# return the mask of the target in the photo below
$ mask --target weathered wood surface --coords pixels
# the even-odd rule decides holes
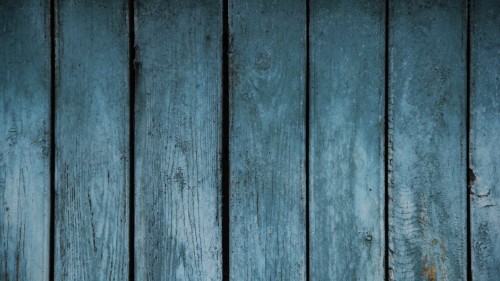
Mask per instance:
[[[128,280],[129,184],[129,105],[128,38],[127,1],[101,1],[93,0],[75,1],[56,1],[56,109],[55,132],[56,139],[55,172],[55,280]]]
[[[171,1],[137,1],[135,26],[137,83],[136,100],[135,166],[136,170],[136,203],[135,214],[136,280],[222,280],[221,201],[221,174],[220,169],[222,88],[221,84],[222,50],[222,10],[220,1],[175,0]]]
[[[389,227],[390,243],[390,276],[392,280],[465,280],[467,267],[466,258],[467,243],[466,238],[466,95],[466,1],[441,0],[420,2],[408,1],[390,1],[389,19],[390,61],[390,150],[389,183],[390,207]]]
[[[222,133],[229,133],[229,257],[230,280],[306,280],[308,252],[310,280],[383,280],[386,266],[391,280],[467,280],[467,174],[470,180],[471,263],[473,280],[496,280],[500,274],[500,193],[498,189],[500,152],[500,2],[484,0],[389,1],[310,0],[309,59],[307,63],[307,1],[229,0],[229,132],[223,132],[223,2],[212,0],[135,0],[135,83],[129,86],[129,1],[55,0],[55,217],[54,280],[129,280],[129,262],[134,259],[135,280],[222,280],[222,245]],[[25,3],[9,0],[0,2],[0,258],[0,280],[49,280],[50,261],[50,148],[51,108],[50,1],[29,0]],[[471,3],[470,118],[470,144],[467,152],[467,2]],[[130,133],[135,144],[135,213],[130,214]],[[385,152],[388,157],[389,233],[385,233]],[[385,100],[385,47],[389,47],[389,100]],[[306,210],[306,148],[309,154],[309,215]],[[385,106],[389,106],[388,152],[385,148]],[[385,45],[386,15],[389,19],[389,46]],[[130,104],[130,86],[135,86],[135,105]],[[306,250],[307,215],[309,219],[309,251]],[[386,245],[389,249],[389,265],[384,264]],[[135,218],[135,230],[129,227],[131,215]],[[310,73],[309,90],[306,81],[308,62]],[[306,141],[306,125],[309,125],[309,148]],[[310,109],[305,109],[308,89]],[[133,231],[135,241],[129,241],[129,231]],[[135,257],[128,256],[133,243]],[[134,132],[129,132],[134,117]]]
[[[384,182],[384,121],[385,97],[385,1],[312,0],[311,5],[310,28],[310,66],[311,70],[310,91],[311,104],[310,113],[310,266],[311,280],[384,280],[384,255],[385,251],[384,210],[385,187]]]
[[[48,280],[49,258],[50,196],[49,174],[50,134],[50,8],[47,1],[31,0],[24,3],[13,0],[0,2],[0,168],[0,280]]]
[[[471,82],[470,105],[470,166],[471,170],[470,179],[472,183],[471,209],[472,271],[474,280],[497,280],[500,276],[500,141],[500,82],[499,78],[500,64],[500,1],[476,0],[472,4],[471,17]]]
[[[229,52],[230,92],[230,268],[231,280],[304,280],[306,271],[305,178],[305,138],[306,12],[306,1],[250,1],[230,0],[229,7],[230,48]]]

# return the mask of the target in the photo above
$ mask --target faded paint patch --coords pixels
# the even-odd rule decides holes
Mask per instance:
[[[423,275],[430,281],[436,281],[439,275],[441,277],[440,280],[447,280],[447,268],[445,264],[447,256],[445,247],[444,242],[437,239],[432,239],[431,243],[436,251],[434,255],[425,255],[422,263],[422,267]]]
[[[427,254],[424,258],[423,263],[423,273],[427,280],[431,281],[435,281],[437,280],[436,275],[436,270],[434,261],[432,257],[431,256],[430,261],[428,261],[427,256]]]

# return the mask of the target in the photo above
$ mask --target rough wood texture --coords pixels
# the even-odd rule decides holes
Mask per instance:
[[[392,280],[466,280],[466,258],[466,91],[466,1],[445,0],[416,2],[409,1],[390,1],[390,85],[390,135],[391,139],[390,154],[390,207],[390,276]]]
[[[136,262],[135,266],[136,280],[222,280],[221,235],[221,175],[220,171],[222,90],[221,83],[221,36],[222,26],[221,1],[172,0],[167,1],[137,1],[136,6],[136,38],[137,54],[136,65],[137,73],[135,150],[136,184]]]
[[[47,1],[35,0],[21,2],[8,0],[0,2],[0,157],[0,280],[48,280],[49,258],[50,194],[49,177],[50,133],[50,39],[49,6]]]
[[[384,225],[384,202],[385,195],[384,172],[385,48],[385,1],[313,0],[311,4],[310,31],[311,74],[310,89],[311,96],[310,121],[310,266],[311,280],[383,280],[385,244]]]
[[[128,36],[127,1],[72,0],[56,2],[56,114],[55,133],[56,137],[55,174],[55,276],[56,280],[128,280],[129,182],[129,129]]]
[[[500,273],[500,137],[500,78],[499,74],[500,66],[500,1],[474,0],[472,9],[471,66],[470,127],[470,167],[472,171],[469,176],[472,183],[471,206],[472,270],[474,280],[498,280]]]
[[[232,280],[305,280],[305,243],[306,234],[305,221],[305,132],[306,16],[306,1],[252,1],[230,0],[229,6],[230,50],[230,170],[230,274]]]

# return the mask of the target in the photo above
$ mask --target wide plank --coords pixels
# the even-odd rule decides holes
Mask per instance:
[[[55,163],[55,280],[128,280],[129,192],[129,105],[128,1],[124,0],[109,1],[87,0],[71,0],[67,1],[56,1],[56,95],[55,142],[56,146]]]
[[[135,160],[135,266],[136,280],[222,280],[221,183],[221,131],[222,88],[221,84],[222,62],[222,8],[220,0],[190,0],[146,1],[140,0],[136,2],[135,24],[136,51]]]
[[[230,124],[230,280],[305,280],[306,271],[305,154],[306,54],[306,1],[271,1],[261,0],[253,1],[229,0],[229,33],[230,39],[229,60]]]
[[[470,155],[471,207],[471,242],[472,272],[474,280],[498,280],[500,273],[500,137],[500,82],[499,78],[500,62],[500,1],[480,0],[474,0],[472,4],[471,17],[471,58],[470,73],[471,77],[470,106]]]
[[[48,280],[49,276],[50,178],[50,15],[49,1],[35,0],[24,1],[8,0],[0,2],[0,142],[0,280]]]
[[[310,280],[384,280],[385,229],[384,140],[385,86],[385,1],[311,0],[310,21],[310,156],[309,172],[310,176]]]
[[[467,267],[466,254],[467,245],[466,238],[467,189],[466,176],[466,54],[467,18],[466,1],[445,0],[433,1],[390,1],[389,14],[390,75],[389,84],[390,134],[389,157],[389,222],[390,256],[389,266],[391,280],[465,280]]]

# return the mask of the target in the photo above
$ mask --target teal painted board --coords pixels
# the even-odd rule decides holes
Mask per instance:
[[[470,166],[471,170],[470,179],[472,184],[471,197],[471,215],[472,271],[474,280],[498,280],[500,273],[500,153],[500,78],[499,74],[500,66],[500,1],[476,0],[472,4],[471,17],[471,64],[470,72],[471,76],[470,109]]]
[[[230,280],[305,280],[306,265],[305,160],[306,44],[306,1],[252,1],[230,0],[229,5],[229,49],[230,133],[229,140],[230,164]]]
[[[48,280],[49,259],[50,207],[50,62],[50,7],[47,1],[35,0],[21,2],[13,0],[0,2],[0,130],[0,280]]]
[[[389,120],[389,225],[390,253],[389,267],[391,280],[465,280],[467,267],[466,254],[467,245],[466,236],[467,189],[466,176],[466,68],[466,54],[467,20],[466,1],[441,0],[437,1],[390,1],[389,14],[390,67],[389,78]]]
[[[385,1],[312,0],[311,5],[310,28],[310,162],[309,166],[310,184],[310,280],[384,280],[385,227],[384,138],[385,87]]]
[[[55,143],[56,147],[55,158],[55,280],[128,280],[129,191],[129,93],[128,12],[127,1],[76,1],[56,1],[56,47],[56,60]]]
[[[222,66],[222,7],[220,1],[172,0],[168,1],[137,1],[135,21],[136,55],[135,154],[135,268],[136,280],[222,280],[221,182],[220,164],[221,160],[222,86],[221,82]]]

